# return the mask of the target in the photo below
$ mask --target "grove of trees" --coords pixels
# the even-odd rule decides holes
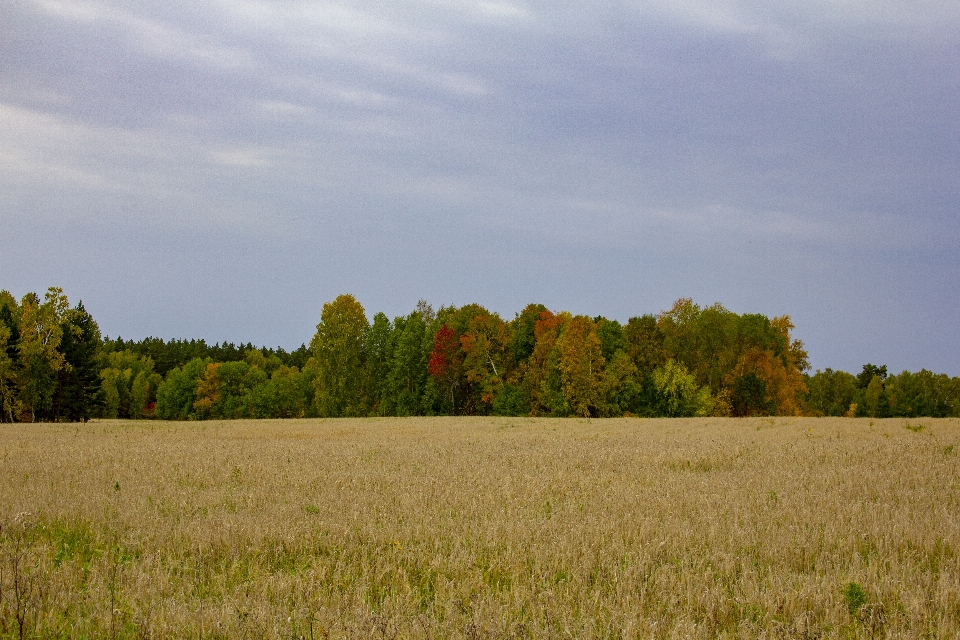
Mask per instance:
[[[829,369],[810,374],[804,345],[793,337],[791,318],[735,313],[718,304],[703,308],[689,299],[680,299],[667,312],[630,318],[627,322],[551,311],[541,304],[530,304],[508,321],[476,304],[435,309],[422,300],[410,314],[391,319],[379,312],[369,322],[365,309],[351,294],[324,304],[313,340],[293,352],[229,343],[208,345],[202,340],[106,339],[81,303],[71,308],[61,289],[51,288],[42,298],[30,292],[18,300],[7,291],[0,292],[0,421],[74,421],[97,417],[118,418],[197,419],[443,415],[566,416],[601,417],[808,415],[889,417],[960,416],[960,378],[925,371],[889,375],[885,366],[866,365],[858,375]]]

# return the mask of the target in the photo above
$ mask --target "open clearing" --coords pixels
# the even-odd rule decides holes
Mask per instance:
[[[415,418],[168,423],[104,421],[79,425],[4,425],[0,430],[0,607],[0,637],[50,637],[346,637],[731,638],[960,637],[960,420],[754,418],[750,419],[604,420],[493,418]]]

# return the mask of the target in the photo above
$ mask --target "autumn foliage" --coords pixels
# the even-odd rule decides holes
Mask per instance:
[[[52,288],[44,298],[29,293],[19,300],[0,291],[0,414],[2,421],[79,420],[91,417],[185,419],[446,415],[483,415],[611,417],[624,416],[757,416],[761,415],[942,416],[960,415],[960,379],[924,371],[889,376],[885,366],[866,365],[858,376],[830,369],[810,375],[804,343],[794,337],[791,317],[733,313],[718,303],[705,307],[682,297],[667,311],[628,318],[627,322],[550,310],[533,303],[509,320],[477,304],[434,309],[423,300],[412,313],[392,319],[378,312],[370,323],[363,305],[349,294],[324,304],[313,340],[293,352],[227,343],[209,346],[201,340],[106,340],[81,304],[71,309],[61,290]]]

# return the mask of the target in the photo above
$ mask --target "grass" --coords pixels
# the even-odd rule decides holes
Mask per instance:
[[[433,418],[177,423],[104,421],[79,425],[2,425],[0,444],[0,637],[233,638],[760,638],[944,638],[960,636],[960,459],[953,451],[960,440],[960,420],[923,420],[922,430],[898,420],[820,419],[561,420],[502,418]]]

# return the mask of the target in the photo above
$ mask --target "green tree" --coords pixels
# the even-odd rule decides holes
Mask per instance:
[[[18,391],[17,385],[19,358],[17,346],[19,339],[19,319],[21,315],[17,301],[8,291],[4,290],[0,292],[0,422],[13,422],[15,418],[15,410]]]
[[[622,350],[617,350],[606,364],[601,385],[601,396],[600,415],[607,417],[619,416],[629,413],[636,415],[642,413],[642,386],[638,370],[632,359]]]
[[[596,327],[596,334],[600,342],[601,352],[606,362],[610,362],[618,351],[625,351],[626,347],[626,339],[624,333],[624,327],[616,320],[610,320],[601,316],[597,316],[593,321]]]
[[[99,408],[99,393],[101,386],[98,357],[102,339],[98,325],[84,307],[81,300],[75,308],[68,311],[61,326],[62,336],[60,348],[66,364],[59,372],[58,385],[54,401],[55,418],[65,418],[72,421],[82,421],[96,414]]]
[[[513,361],[513,366],[515,367],[526,361],[532,354],[536,344],[535,326],[542,313],[549,311],[543,304],[528,304],[509,324],[509,342],[507,350]]]
[[[324,304],[316,333],[311,343],[311,349],[316,360],[317,370],[315,400],[319,415],[324,417],[356,416],[365,414],[363,382],[364,362],[364,348],[368,326],[364,308],[352,295],[340,295],[333,301]]]
[[[296,418],[305,416],[309,405],[309,394],[310,382],[307,377],[295,367],[282,366],[273,371],[269,380],[255,386],[249,391],[250,405],[253,417],[260,418]]]
[[[62,322],[69,308],[68,301],[60,289],[51,287],[45,295],[43,303],[34,293],[25,294],[20,303],[21,318],[19,324],[18,358],[19,362],[17,403],[20,415],[36,420],[39,415],[50,414],[57,385],[59,371],[69,366],[59,349],[62,338]]]
[[[130,418],[139,419],[147,417],[151,387],[149,378],[151,376],[144,370],[140,370],[131,382],[131,386],[129,410]]]
[[[636,367],[638,379],[642,380],[667,361],[667,353],[664,345],[665,337],[657,323],[657,319],[652,315],[645,315],[641,317],[631,317],[623,331],[626,352]]]
[[[221,406],[219,410],[219,415],[226,419],[254,417],[253,398],[253,390],[269,382],[269,377],[266,371],[257,366],[251,366],[245,361],[224,362],[218,371],[221,387]],[[271,356],[266,363],[267,367],[272,367],[271,359],[276,356]]]
[[[867,389],[874,377],[878,377],[882,381],[887,378],[887,365],[877,366],[869,363],[864,365],[861,372],[856,376],[857,380],[857,387],[861,389]]]
[[[103,416],[110,418],[134,418],[141,417],[152,399],[152,392],[155,388],[156,382],[151,385],[154,365],[151,358],[143,356],[129,350],[102,353],[99,357],[101,387],[100,391],[103,399]],[[138,378],[147,387],[134,390],[134,381]]]
[[[392,356],[392,345],[391,336],[393,328],[389,319],[384,313],[378,312],[374,317],[373,323],[367,333],[364,350],[365,354],[365,387],[370,414],[384,416],[388,406],[388,380]]]
[[[199,379],[203,378],[208,361],[195,357],[182,367],[176,367],[168,372],[164,380],[157,389],[156,416],[162,419],[171,420],[186,420],[193,416]]]
[[[399,416],[418,415],[422,413],[422,397],[427,383],[429,351],[425,350],[426,324],[421,313],[415,311],[405,317],[399,317],[394,320],[394,329],[392,337],[390,369],[387,384],[388,392],[387,413]]]
[[[527,416],[530,412],[530,408],[528,400],[522,389],[519,387],[509,383],[505,383],[498,390],[492,406],[494,415],[503,416]]]
[[[733,416],[744,417],[760,415],[768,415],[774,412],[775,408],[767,393],[767,386],[764,380],[753,371],[735,376],[732,387],[731,400]]]
[[[128,387],[130,370],[125,371],[111,368],[101,370],[101,377],[103,404],[103,417],[115,419],[120,416],[121,408],[123,401],[123,391]]]
[[[684,365],[671,359],[652,373],[651,377],[657,396],[657,414],[669,417],[679,417],[702,416],[710,415],[713,403],[709,387],[698,388],[695,377],[689,372]]]
[[[890,406],[889,399],[886,392],[884,382],[880,375],[874,375],[867,387],[863,393],[863,401],[861,408],[864,414],[869,417],[875,417],[880,418],[889,417],[890,413]]]
[[[809,391],[807,401],[807,412],[813,415],[838,417],[846,414],[855,401],[857,390],[857,381],[855,376],[844,371],[837,371],[827,368],[822,372],[818,370],[814,375],[807,378],[806,385]]]

